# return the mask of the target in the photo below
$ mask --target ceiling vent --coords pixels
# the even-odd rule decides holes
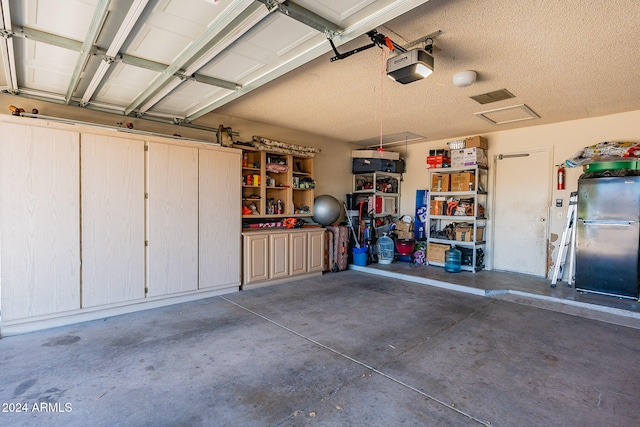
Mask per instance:
[[[498,125],[539,118],[537,114],[524,104],[511,106],[475,113],[480,118],[492,124]]]
[[[469,97],[480,104],[486,104],[503,100],[512,98],[516,97],[512,93],[505,89],[501,89],[495,91]]]

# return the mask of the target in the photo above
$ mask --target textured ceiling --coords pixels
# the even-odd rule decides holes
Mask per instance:
[[[295,0],[2,0],[0,90],[18,95],[120,114],[176,123],[218,126],[219,116],[241,118],[325,136],[347,142],[366,141],[367,146],[382,134],[436,140],[640,109],[640,59],[637,46],[640,35],[640,3],[636,0],[596,1],[506,0]],[[376,29],[402,46],[440,30],[434,41],[435,71],[427,79],[402,85],[385,77],[384,59],[395,54],[378,46],[331,63],[332,52],[327,37],[331,37],[341,53],[371,43],[365,32]],[[469,97],[505,88],[516,97],[482,105]],[[470,87],[458,88],[451,83],[452,75],[461,70],[476,70],[479,79]]]
[[[358,141],[380,135],[380,115],[383,135],[409,132],[424,136],[429,140],[443,139],[640,109],[640,56],[638,50],[640,35],[640,1],[622,0],[603,2],[584,1],[502,0],[430,0],[425,4],[379,27],[378,31],[402,44],[438,30],[443,31],[434,41],[435,71],[427,79],[403,85],[381,77],[381,49],[371,49],[340,61],[330,63],[328,54],[305,65],[245,96],[218,109],[218,113],[286,126],[347,141]],[[496,125],[480,119],[475,113],[524,104],[541,117],[532,120]],[[508,89],[516,98],[483,105],[478,104],[468,97],[503,88]],[[454,87],[451,79],[455,72],[474,69],[479,74],[476,83],[466,88]],[[365,45],[369,38],[362,36],[339,50]]]

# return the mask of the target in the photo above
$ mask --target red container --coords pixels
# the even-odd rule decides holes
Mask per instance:
[[[414,239],[397,239],[396,242],[396,248],[399,255],[403,256],[409,256],[413,254],[414,250]]]
[[[428,156],[426,160],[426,167],[429,168],[436,168],[449,167],[451,163],[451,158],[447,156],[439,155],[437,156]]]

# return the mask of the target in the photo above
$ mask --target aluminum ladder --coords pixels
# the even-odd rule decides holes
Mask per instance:
[[[569,256],[569,272],[567,282],[567,286],[571,287],[573,282],[574,269],[575,265],[576,231],[576,223],[577,207],[578,191],[570,193],[570,198],[566,221],[556,261],[552,278],[551,287],[555,287],[558,280],[562,275],[569,251],[571,253]]]

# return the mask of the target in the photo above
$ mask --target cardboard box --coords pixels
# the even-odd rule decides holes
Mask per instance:
[[[433,198],[430,202],[430,209],[429,214],[432,215],[445,215],[447,203],[444,197],[442,200],[434,199]]]
[[[475,137],[470,137],[465,139],[465,147],[463,148],[470,148],[477,147],[486,150],[488,149],[488,142],[486,138],[479,136],[473,136]]]
[[[447,156],[441,155],[436,155],[432,156],[428,156],[426,162],[426,168],[436,168],[451,167],[451,158]]]
[[[427,250],[427,260],[435,262],[444,263],[445,261],[445,251],[449,249],[452,246],[447,244],[429,243]]]
[[[471,148],[467,148],[459,150],[452,150],[451,165],[453,167],[462,167],[479,165],[480,166],[487,166],[488,162],[486,150],[476,147]]]
[[[432,177],[431,184],[431,192],[443,192],[450,191],[450,174],[435,174],[435,173],[430,176]]]
[[[459,241],[471,242],[472,241],[483,241],[484,227],[477,227],[476,231],[478,235],[474,236],[474,232],[473,227],[456,227],[455,232],[456,240]]]
[[[396,220],[396,226],[395,231],[398,239],[414,239],[413,232],[413,223],[408,223],[401,220]]]
[[[451,174],[450,191],[473,191],[475,188],[475,174],[468,172],[462,172],[460,173]]]

